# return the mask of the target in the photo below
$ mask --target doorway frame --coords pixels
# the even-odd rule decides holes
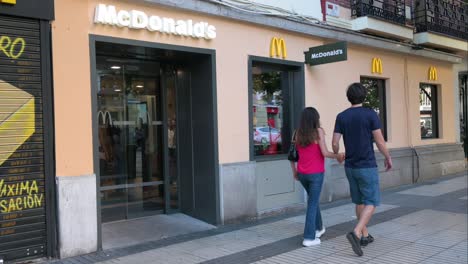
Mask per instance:
[[[97,222],[98,250],[102,252],[102,229],[101,210],[100,187],[99,160],[99,153],[96,147],[98,144],[98,135],[97,118],[95,114],[98,108],[97,99],[97,93],[98,89],[95,81],[97,77],[96,64],[96,42],[105,42],[111,44],[120,44],[134,46],[167,50],[187,52],[211,56],[211,71],[212,75],[211,82],[213,98],[212,102],[214,110],[211,117],[214,129],[213,134],[213,151],[215,159],[214,164],[213,171],[216,189],[216,222],[219,223],[221,218],[220,200],[219,167],[218,125],[217,83],[216,78],[216,51],[212,49],[197,48],[184,46],[137,40],[127,39],[114,37],[89,34],[89,39],[91,82],[90,86],[91,98],[91,111],[92,133],[93,155],[93,170],[96,177],[96,194]],[[165,122],[163,130],[167,127],[167,122]],[[162,119],[167,121],[165,115]],[[167,139],[167,132],[165,132],[165,138]],[[170,209],[168,213],[173,213]]]
[[[462,112],[458,114],[463,115],[463,119],[465,123],[464,126],[464,134],[465,132],[464,138],[463,147],[465,158],[466,160],[468,157],[468,121],[467,123],[468,117],[468,100],[466,97],[468,94],[468,83],[465,83],[465,87],[463,88],[462,85],[463,78],[465,78],[465,82],[468,82],[468,71],[463,71],[458,73],[458,81],[459,87],[458,96],[462,96],[462,88],[465,96],[465,98],[458,98],[460,105],[457,110],[458,111],[461,109]],[[461,131],[459,131],[461,137]],[[460,124],[460,130],[461,128],[461,124]],[[460,100],[464,100],[463,102]]]

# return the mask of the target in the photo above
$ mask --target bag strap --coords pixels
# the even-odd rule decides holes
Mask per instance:
[[[291,137],[291,142],[294,143],[295,143],[296,139],[296,134],[297,130],[294,130],[292,138]]]

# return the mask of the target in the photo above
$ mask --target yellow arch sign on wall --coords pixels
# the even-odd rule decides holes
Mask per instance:
[[[428,80],[431,81],[437,81],[438,79],[438,75],[437,70],[434,66],[430,66],[432,67],[429,67],[428,74]]]
[[[0,162],[0,166],[35,132],[35,100],[34,96],[10,84],[0,81]]]
[[[372,61],[372,66],[371,73],[376,73],[381,74],[383,73],[383,69],[382,60],[379,58],[373,58]]]
[[[285,42],[283,38],[281,38],[273,37],[270,44],[270,57],[281,57],[284,59],[288,58],[287,57],[287,50]]]

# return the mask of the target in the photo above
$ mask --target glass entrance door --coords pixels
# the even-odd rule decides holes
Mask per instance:
[[[176,164],[177,159],[175,129],[176,112],[171,110],[175,102],[175,93],[170,89],[175,89],[175,75],[166,75],[159,62],[150,58],[145,58],[134,59],[127,56],[114,56],[104,47],[101,53],[97,46],[97,82],[98,92],[97,96],[98,124],[100,190],[102,222],[112,221],[133,218],[167,212],[170,206],[169,201],[178,201]]]
[[[167,143],[167,178],[165,184],[167,184],[168,188],[167,196],[165,198],[168,202],[168,211],[176,211],[180,209],[179,192],[179,182],[180,182],[178,170],[178,154],[177,119],[177,89],[176,91],[177,83],[177,68],[171,65],[166,65],[161,68],[162,76],[162,87],[165,94],[165,115],[167,118],[167,135],[166,133]]]

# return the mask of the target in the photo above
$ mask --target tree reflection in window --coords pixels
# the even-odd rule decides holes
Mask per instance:
[[[282,85],[283,71],[278,71],[261,69],[260,73],[260,67],[255,67],[252,78],[253,80],[253,127],[254,129],[253,134],[255,155],[271,155],[283,153],[282,144],[282,136],[281,132],[283,125],[283,96]]]
[[[361,77],[361,82],[367,90],[367,95],[365,100],[362,106],[373,109],[379,116],[382,126],[382,131],[384,135],[385,140],[387,140],[387,131],[386,108],[386,103],[385,84],[385,80],[381,79],[365,77]]]

